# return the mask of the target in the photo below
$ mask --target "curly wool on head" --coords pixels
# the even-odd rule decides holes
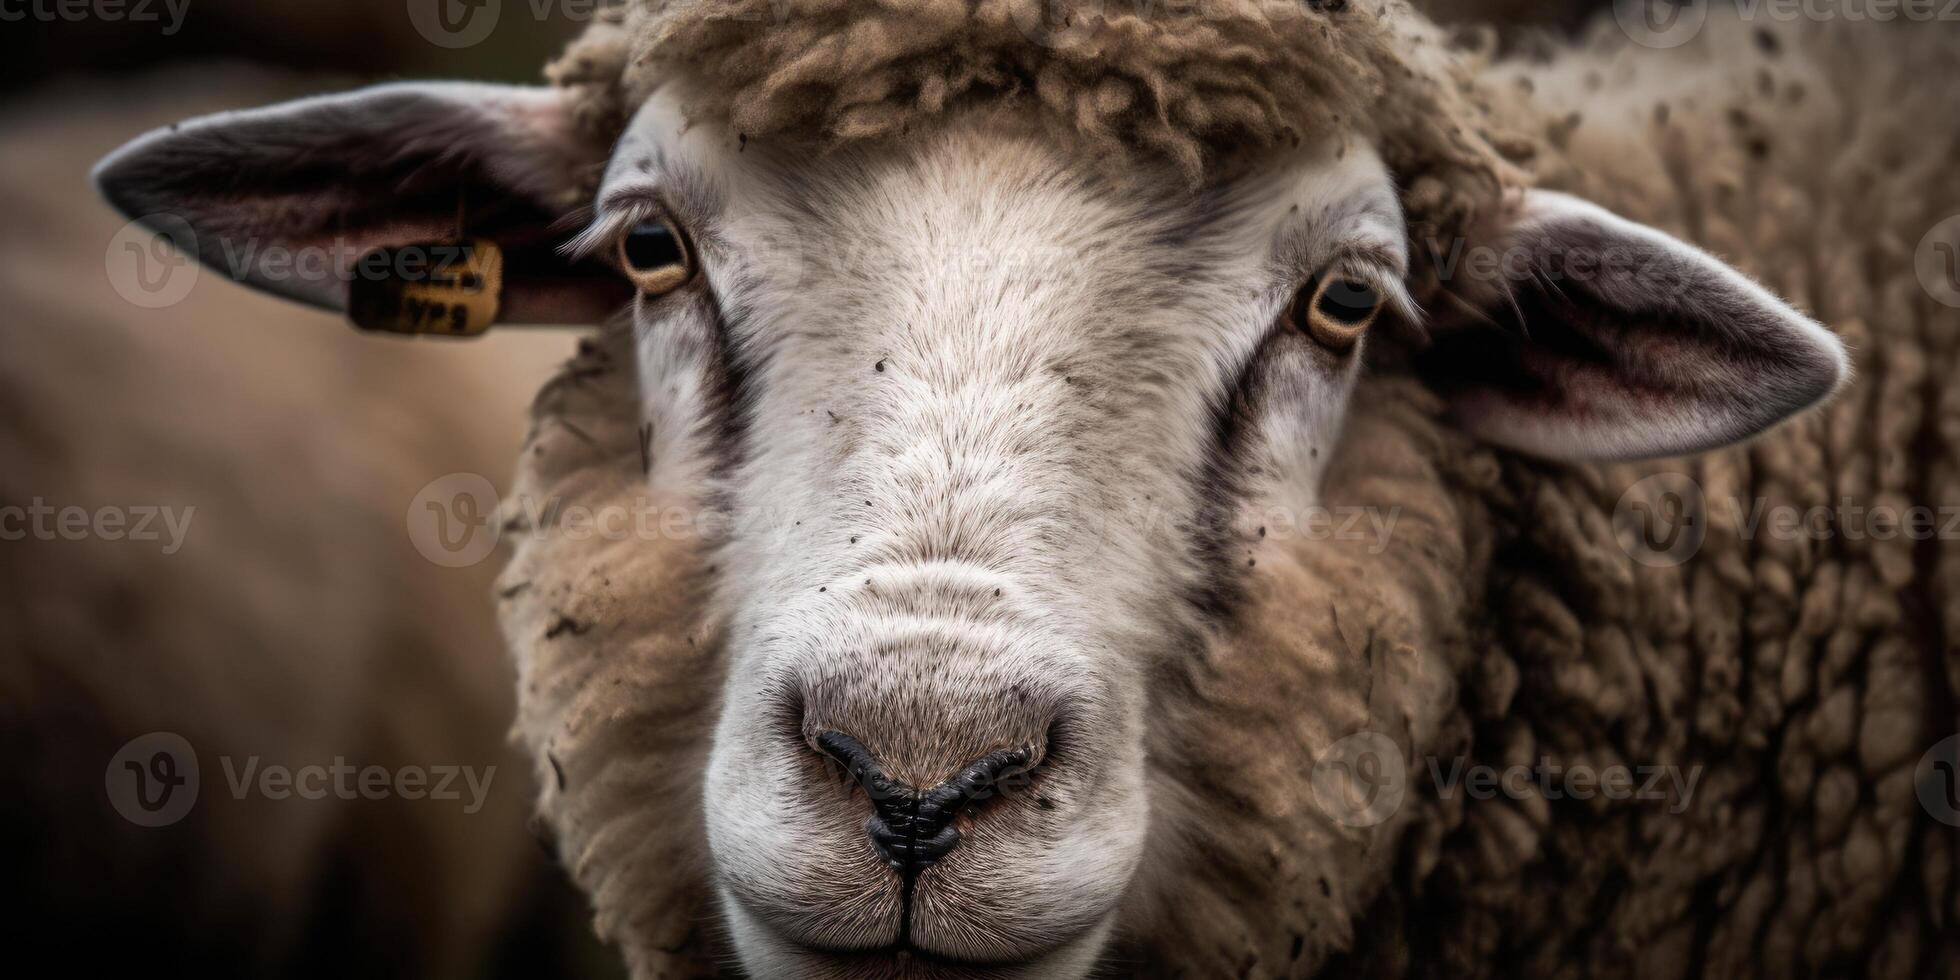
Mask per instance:
[[[680,85],[692,116],[726,123],[744,136],[822,150],[914,134],[957,109],[986,105],[1029,108],[1058,139],[1084,142],[1125,162],[1167,162],[1192,185],[1230,175],[1267,153],[1332,136],[1369,138],[1398,178],[1411,227],[1425,236],[1463,234],[1522,176],[1494,147],[1507,141],[1484,132],[1485,102],[1476,92],[1471,61],[1449,51],[1440,32],[1399,0],[927,0],[875,3],[814,0],[629,0],[606,10],[548,71],[551,81],[579,93],[578,123],[598,143],[609,143],[655,87]]]

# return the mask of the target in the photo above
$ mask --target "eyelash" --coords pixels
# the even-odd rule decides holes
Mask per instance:
[[[623,232],[637,224],[651,220],[662,220],[668,211],[658,199],[638,194],[612,194],[600,208],[599,216],[560,249],[568,259],[579,260],[600,256],[613,250]]]
[[[563,252],[574,261],[600,256],[627,277],[641,295],[655,297],[666,295],[694,280],[700,264],[693,242],[682,227],[667,216],[670,211],[654,198],[637,196],[619,200],[624,195],[613,195],[617,203],[603,209],[603,215],[563,247]],[[635,248],[634,238],[662,237],[664,241]],[[670,259],[642,267],[637,260],[642,258],[652,261],[672,252]]]

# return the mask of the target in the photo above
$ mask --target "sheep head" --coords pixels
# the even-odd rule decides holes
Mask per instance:
[[[501,246],[506,318],[574,322],[625,310],[545,396],[510,523],[524,535],[504,613],[522,677],[519,733],[538,755],[546,813],[610,934],[646,976],[687,953],[693,918],[710,907],[733,954],[753,976],[1084,977],[1114,945],[1197,940],[1194,919],[1229,914],[1244,935],[1267,929],[1244,884],[1264,873],[1295,881],[1317,957],[1336,949],[1384,875],[1410,813],[1345,795],[1368,767],[1353,765],[1320,793],[1308,773],[1370,732],[1369,752],[1411,757],[1437,738],[1451,702],[1473,546],[1439,460],[1470,438],[1559,459],[1689,452],[1745,438],[1826,396],[1843,380],[1845,356],[1831,335],[1708,254],[1565,195],[1500,191],[1460,218],[1462,240],[1499,257],[1412,283],[1411,194],[1389,165],[1412,141],[1363,123],[1300,132],[1225,170],[1207,171],[1174,139],[1156,156],[1057,135],[1054,99],[948,99],[924,126],[811,144],[745,133],[736,106],[696,113],[698,76],[636,94],[607,152],[585,134],[591,102],[574,91],[408,84],[198,121],[144,138],[105,163],[97,179],[124,210],[190,230],[198,254],[247,281],[325,306],[347,303],[348,277],[231,263],[251,245],[355,241],[356,251],[466,233]],[[565,498],[632,510],[625,534],[571,535],[560,519]],[[582,228],[561,245],[565,218],[589,192]]]

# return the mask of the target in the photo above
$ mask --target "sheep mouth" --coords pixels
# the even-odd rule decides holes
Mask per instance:
[[[1015,957],[968,957],[918,946],[904,935],[878,946],[838,945],[794,939],[783,933],[775,924],[755,915],[738,895],[730,893],[730,898],[745,920],[764,931],[769,943],[800,962],[796,975],[816,978],[831,977],[871,980],[1012,980],[1050,975],[1041,971],[1059,950],[1051,948]]]
[[[977,960],[926,950],[905,940],[876,948],[840,948],[797,945],[796,950],[800,958],[805,958],[811,975],[900,980],[1005,980],[1042,975],[1038,968],[1044,957],[1008,960]]]
[[[926,966],[946,968],[989,975],[989,971],[1002,971],[1031,965],[1039,959],[971,959],[924,949],[908,941],[901,941],[874,948],[845,948],[799,945],[799,950],[807,954],[857,962],[894,961],[898,962],[913,961]]]

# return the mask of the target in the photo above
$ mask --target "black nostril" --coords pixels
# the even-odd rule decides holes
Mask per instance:
[[[875,806],[883,812],[887,805],[901,801],[908,805],[916,799],[917,793],[910,787],[886,777],[874,756],[856,738],[836,732],[827,731],[818,734],[814,740],[816,747],[824,754],[843,767],[851,780],[865,789]]]
[[[953,850],[961,838],[951,822],[961,810],[991,797],[1002,783],[1028,772],[1029,753],[1019,750],[999,750],[975,761],[938,786],[923,792],[887,777],[870,752],[856,739],[838,732],[822,732],[814,740],[818,749],[840,764],[853,779],[866,790],[876,811],[867,823],[867,833],[874,848],[891,868],[909,880]]]

